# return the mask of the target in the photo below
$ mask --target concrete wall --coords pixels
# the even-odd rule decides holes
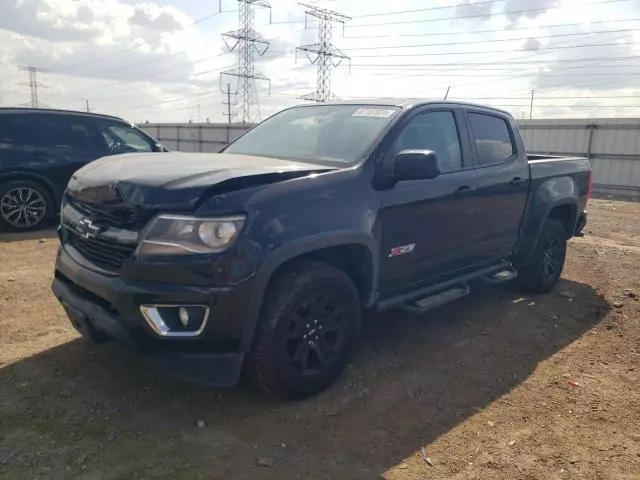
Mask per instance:
[[[640,195],[640,119],[587,119],[557,120],[546,119],[542,120],[519,120],[520,128],[528,153],[586,156],[590,158],[594,176],[594,187],[597,192],[630,195]],[[168,148],[174,150],[193,152],[216,152],[246,131],[251,125],[233,124],[143,124],[139,126],[156,138]]]

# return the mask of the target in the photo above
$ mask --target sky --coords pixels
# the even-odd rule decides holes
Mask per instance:
[[[366,0],[308,0],[305,4],[335,11],[350,17],[332,28],[332,43],[347,56],[331,73],[331,94],[338,99],[381,97],[440,99],[464,100],[503,108],[519,118],[640,117],[640,0],[396,0],[389,2]],[[234,77],[221,76],[221,72],[238,68],[238,56],[223,40],[223,33],[238,30],[238,0],[0,0],[0,107],[28,105],[30,101],[29,75],[23,67],[37,67],[38,101],[48,107],[92,111],[120,116],[132,122],[227,122],[226,89],[229,82],[233,114],[239,101]],[[262,57],[256,52],[255,70],[270,79],[255,81],[262,119],[284,108],[304,101],[300,97],[316,91],[316,66],[296,47],[318,43],[318,21],[304,14],[307,8],[292,0],[271,0],[271,8],[255,7],[254,29],[271,45]]]

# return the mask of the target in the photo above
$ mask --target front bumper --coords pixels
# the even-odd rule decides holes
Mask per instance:
[[[84,337],[95,343],[108,339],[113,339],[138,352],[154,366],[169,374],[201,384],[224,387],[234,385],[238,382],[242,369],[244,354],[241,340],[244,310],[238,299],[244,296],[241,286],[231,289],[199,287],[162,283],[148,283],[136,282],[96,272],[76,262],[64,249],[59,248],[52,291],[66,310],[73,325]],[[209,306],[211,316],[205,330],[198,337],[176,338],[163,338],[156,334],[145,320],[140,311],[140,305],[149,303],[160,304],[203,304]],[[228,327],[235,324],[235,328]]]

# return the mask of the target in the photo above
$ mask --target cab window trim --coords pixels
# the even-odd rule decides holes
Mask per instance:
[[[457,133],[460,151],[461,168],[453,170],[441,172],[440,176],[473,170],[475,166],[471,160],[472,158],[471,153],[468,149],[469,140],[468,134],[464,120],[462,109],[455,107],[431,106],[420,107],[408,112],[402,119],[401,118],[383,142],[382,146],[384,153],[382,161],[384,165],[393,160],[392,155],[393,155],[392,148],[395,142],[405,127],[417,116],[430,113],[447,112],[451,113]]]
[[[476,169],[488,168],[498,166],[503,166],[515,162],[519,156],[519,151],[510,120],[504,116],[495,113],[476,109],[465,109],[464,114],[467,124],[468,132],[469,130],[470,146],[473,151],[473,158]],[[506,125],[508,134],[511,142],[513,153],[503,161],[489,164],[479,164],[476,143],[476,138],[472,127],[470,114],[473,113],[493,117],[503,121]]]

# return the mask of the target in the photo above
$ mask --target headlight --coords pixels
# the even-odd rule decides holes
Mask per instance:
[[[245,221],[245,216],[240,216],[213,218],[201,218],[172,215],[160,215],[152,220],[150,224],[143,233],[138,249],[139,257],[162,255],[182,255],[220,252],[226,250],[235,240],[242,229]]]

